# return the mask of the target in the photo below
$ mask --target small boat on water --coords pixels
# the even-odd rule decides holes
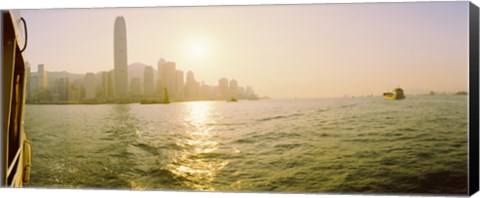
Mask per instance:
[[[239,101],[235,98],[231,98],[226,101],[228,102],[235,102]]]
[[[384,99],[387,100],[400,100],[405,99],[405,97],[403,89],[399,88],[395,88],[392,92],[387,92],[383,93]]]

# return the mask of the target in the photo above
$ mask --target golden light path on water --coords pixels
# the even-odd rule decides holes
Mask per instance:
[[[190,102],[185,104],[185,130],[183,135],[177,138],[176,144],[184,149],[175,156],[172,164],[168,165],[167,168],[176,175],[182,177],[186,178],[191,181],[190,184],[193,189],[204,190],[215,190],[210,184],[214,179],[218,171],[228,164],[228,162],[218,162],[218,160],[213,159],[208,156],[216,151],[218,147],[218,142],[215,141],[211,126],[208,125],[216,122],[212,117],[211,112],[211,102]]]

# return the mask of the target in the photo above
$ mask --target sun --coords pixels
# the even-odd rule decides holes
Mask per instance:
[[[191,46],[190,51],[191,55],[198,58],[201,57],[205,56],[207,52],[207,50],[206,46],[200,43],[196,43]]]
[[[186,44],[187,52],[190,58],[194,60],[195,61],[201,61],[206,60],[210,52],[210,48],[211,48],[208,42],[204,39],[197,38],[195,39],[190,39]]]

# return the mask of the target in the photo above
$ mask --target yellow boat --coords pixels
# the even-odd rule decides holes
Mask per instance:
[[[395,88],[392,92],[387,92],[383,93],[384,99],[387,100],[400,100],[405,99],[405,97],[403,89],[399,88]]]
[[[239,101],[235,98],[231,98],[226,101],[228,102],[235,102]]]

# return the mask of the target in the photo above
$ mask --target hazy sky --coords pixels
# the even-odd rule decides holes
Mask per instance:
[[[124,16],[127,28],[128,64],[139,62],[156,67],[161,57],[177,63],[177,69],[193,71],[197,80],[203,80],[208,84],[216,85],[219,78],[237,79],[240,86],[252,85],[259,95],[275,97],[325,97],[351,95],[381,94],[394,88],[398,85],[405,89],[406,94],[432,90],[453,92],[468,89],[468,2],[421,2],[417,3],[337,4],[206,7],[181,7],[161,8],[24,10],[20,12],[28,24],[28,45],[25,58],[31,63],[33,72],[37,70],[36,64],[45,64],[48,71],[67,71],[75,73],[96,72],[113,69],[113,25],[116,16]]]

